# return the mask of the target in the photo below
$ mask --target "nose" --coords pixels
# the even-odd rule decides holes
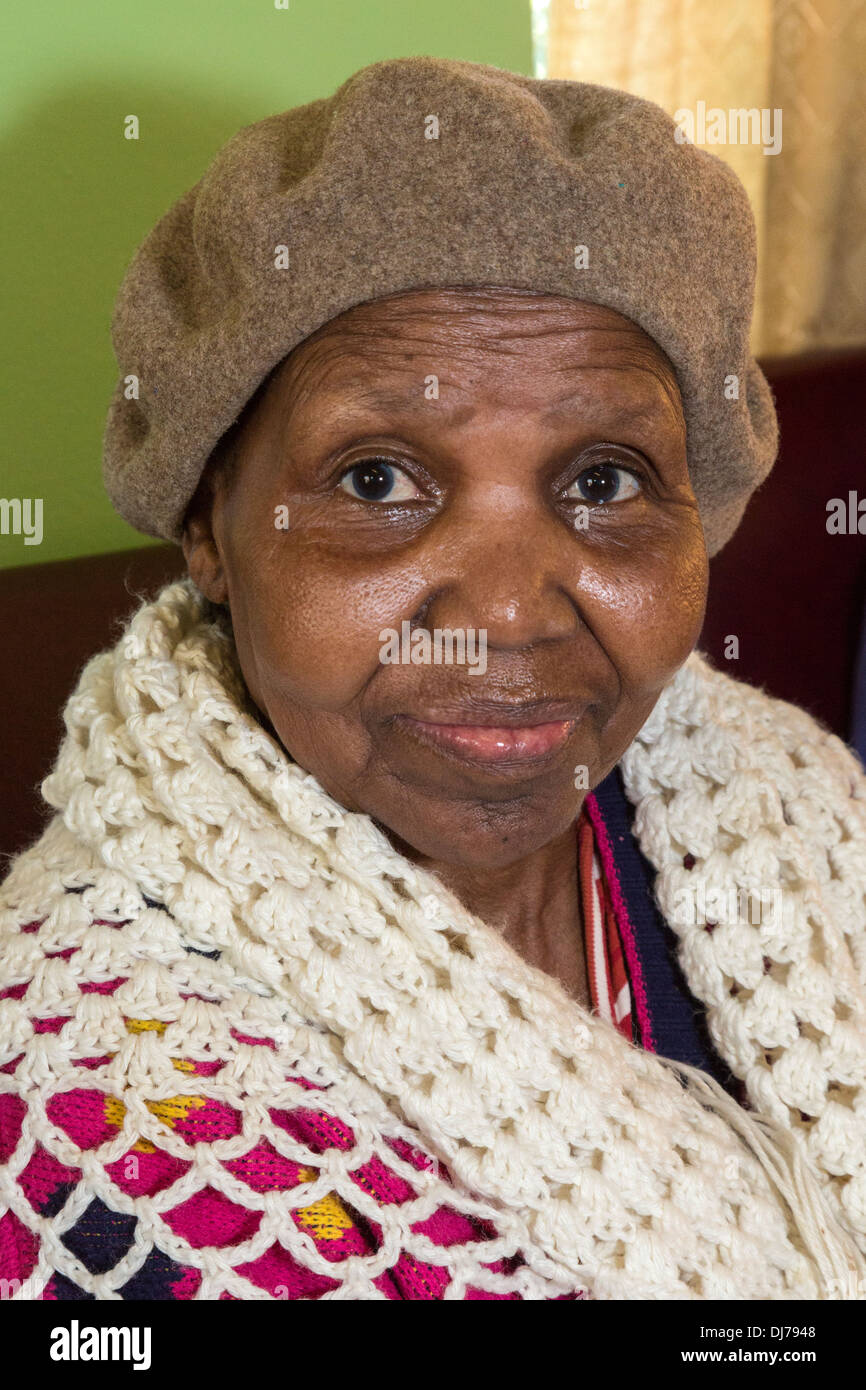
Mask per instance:
[[[435,565],[423,613],[418,615],[427,628],[486,629],[488,650],[519,650],[538,642],[562,640],[572,636],[581,624],[576,588],[581,566],[580,547],[563,516],[522,485],[490,484],[480,494],[463,502],[433,528],[440,561]]]

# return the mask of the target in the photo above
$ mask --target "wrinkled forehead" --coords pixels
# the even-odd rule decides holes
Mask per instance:
[[[295,348],[286,360],[307,355],[319,342],[359,340],[385,344],[395,332],[407,341],[502,345],[513,341],[530,350],[535,342],[559,342],[559,351],[566,351],[569,338],[578,342],[586,336],[619,338],[655,357],[673,369],[661,347],[639,325],[608,306],[573,298],[527,290],[492,287],[433,287],[408,291],[362,302],[325,323]]]
[[[639,326],[611,308],[584,301],[534,292],[503,289],[446,288],[410,291],[357,305],[325,324],[296,347],[273,372],[268,386],[279,393],[284,408],[299,407],[313,394],[344,399],[349,391],[383,408],[400,406],[407,390],[417,390],[419,375],[447,373],[450,387],[468,397],[481,385],[488,394],[499,388],[505,401],[519,384],[521,397],[531,405],[534,391],[539,409],[592,373],[584,388],[590,392],[604,373],[628,374],[628,394],[645,395],[647,403],[662,390],[678,416],[683,412],[675,370],[659,345]]]

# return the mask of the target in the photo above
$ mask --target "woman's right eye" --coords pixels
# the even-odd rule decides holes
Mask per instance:
[[[353,465],[345,474],[338,485],[356,500],[387,503],[417,499],[423,495],[403,469],[387,460],[372,458]]]

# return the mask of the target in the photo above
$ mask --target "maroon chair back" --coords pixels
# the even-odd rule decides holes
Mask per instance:
[[[13,854],[35,840],[51,812],[39,796],[39,785],[52,767],[64,730],[61,711],[89,657],[114,643],[125,618],[138,606],[141,596],[153,594],[164,584],[187,571],[180,546],[161,545],[65,561],[30,565],[0,572],[0,622],[4,636],[4,653],[0,673],[0,719],[5,732],[0,789],[0,856]],[[5,864],[0,857],[0,879],[5,876]]]
[[[847,505],[852,491],[866,502],[866,437],[862,403],[866,394],[866,350],[763,363],[775,395],[781,426],[780,457],[769,477],[750,502],[737,533],[711,564],[710,597],[700,645],[717,666],[807,710],[847,741],[850,733],[852,697],[860,628],[866,602],[866,534],[827,532],[828,501],[841,498]],[[739,659],[727,660],[724,649],[730,635],[739,638]]]

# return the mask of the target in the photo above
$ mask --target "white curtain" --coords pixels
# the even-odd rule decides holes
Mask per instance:
[[[766,356],[866,343],[866,0],[534,0],[537,47],[545,75],[613,85],[653,100],[670,112],[751,109],[781,112],[781,152],[764,155],[762,144],[696,141],[731,164],[748,190],[758,229],[759,267],[753,348]]]

